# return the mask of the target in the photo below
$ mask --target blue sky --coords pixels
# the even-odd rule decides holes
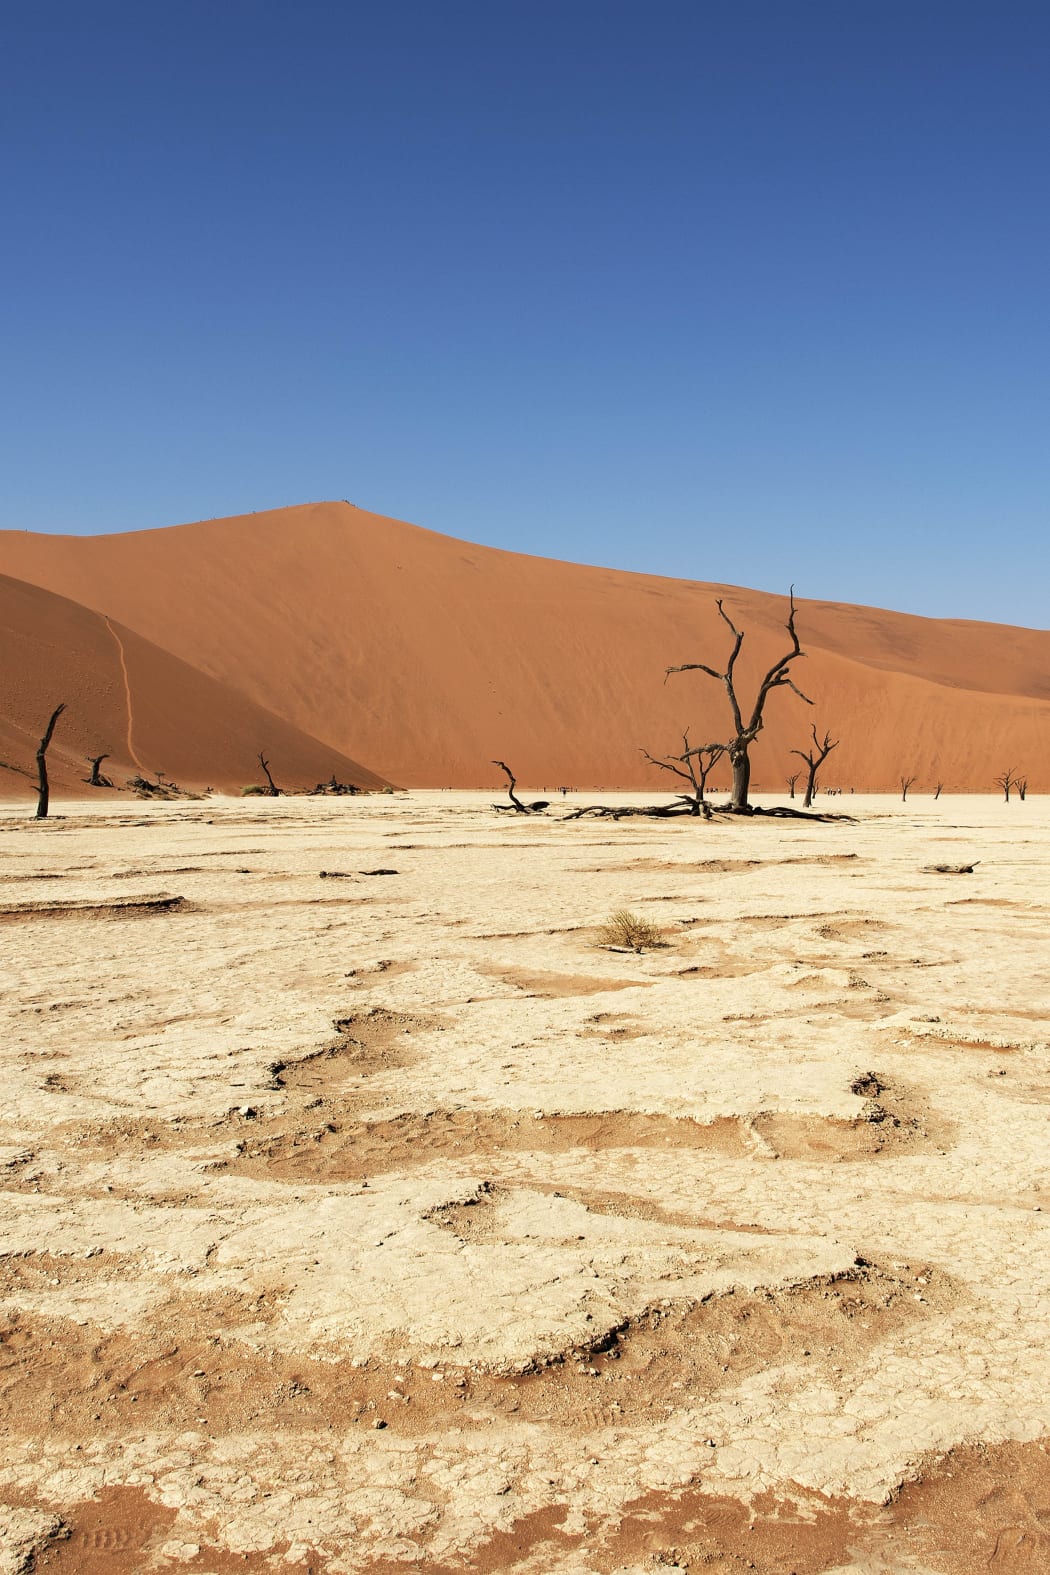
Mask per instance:
[[[1047,625],[1050,518],[1050,7],[1033,3],[764,0],[367,0],[180,0],[173,4],[35,2],[2,10],[0,149],[5,234],[0,253],[0,526],[81,533],[142,528],[332,496],[483,543],[580,561],[799,592],[929,613]]]

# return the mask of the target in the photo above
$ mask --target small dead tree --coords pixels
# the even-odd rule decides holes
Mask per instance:
[[[1005,802],[1009,802],[1011,788],[1017,785],[1018,780],[1016,774],[1012,768],[1003,772],[994,779],[996,784],[1003,789]]]
[[[786,777],[789,789],[789,796],[792,800],[796,797],[795,790],[796,784],[802,772],[798,771]]]
[[[508,792],[510,800],[510,805],[494,805],[497,810],[505,811],[511,809],[519,813],[536,813],[541,812],[549,807],[549,801],[543,800],[534,801],[530,804],[523,803],[516,794],[516,778],[504,761],[494,760],[491,762],[498,766],[506,775],[508,779]]]
[[[805,752],[797,749],[790,751],[802,759],[807,767],[807,778],[803,806],[806,810],[811,807],[816,788],[817,774],[824,761],[833,749],[838,746],[840,741],[831,739],[830,731],[826,731],[822,740],[819,738],[814,724],[811,728],[813,747]]]
[[[38,777],[38,803],[36,811],[36,819],[47,818],[49,809],[49,783],[46,760],[47,751],[51,743],[57,721],[66,708],[65,703],[60,703],[53,712],[38,746],[36,757]]]
[[[908,791],[918,778],[914,776],[902,776],[899,780],[902,793],[902,802],[906,802]]]
[[[1022,778],[1018,777],[1016,781],[1016,785],[1020,801],[1025,801],[1028,789],[1028,783],[1027,778]]]
[[[726,752],[725,744],[715,743],[691,748],[687,730],[683,735],[683,754],[664,759],[653,757],[645,748],[641,751],[647,760],[662,769],[669,771],[692,785],[692,794],[680,794],[684,802],[690,806],[693,813],[702,813],[701,807],[705,802],[706,784],[711,771]]]
[[[941,795],[943,788],[943,782],[936,782],[935,791],[933,796],[935,801],[938,800]]]
[[[268,786],[267,796],[276,797],[281,795],[281,791],[274,782],[269,767],[269,762],[265,757],[263,751],[258,752],[258,760],[267,780]]]
[[[113,787],[112,781],[100,772],[101,762],[110,757],[107,752],[94,757],[87,757],[91,770],[87,785],[105,788]]]
[[[789,614],[786,625],[792,644],[791,650],[773,664],[762,679],[749,716],[745,719],[737,692],[734,669],[744,638],[725,611],[722,598],[716,600],[719,616],[730,630],[734,642],[724,671],[719,671],[704,663],[688,663],[668,668],[665,676],[686,671],[699,670],[723,684],[729,701],[735,730],[725,747],[733,769],[730,809],[739,813],[750,813],[748,798],[751,770],[749,750],[763,726],[763,711],[769,695],[776,687],[790,687],[806,704],[813,704],[793,682],[788,671],[790,663],[803,655],[795,628],[796,611],[792,586],[789,599]]]

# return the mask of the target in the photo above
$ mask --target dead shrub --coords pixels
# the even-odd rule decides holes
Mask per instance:
[[[612,914],[597,931],[597,945],[640,952],[665,945],[661,930],[644,917],[627,909],[619,909]]]

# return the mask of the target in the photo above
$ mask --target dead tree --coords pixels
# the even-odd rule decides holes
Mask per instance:
[[[899,779],[902,792],[902,802],[906,802],[908,791],[917,779],[915,776],[903,776]]]
[[[1016,783],[1019,798],[1022,802],[1026,799],[1028,788],[1028,783],[1027,778],[1017,778]]]
[[[789,601],[789,614],[786,627],[792,642],[792,649],[772,665],[762,680],[749,716],[745,719],[737,692],[734,671],[744,637],[727,615],[721,598],[716,599],[719,615],[729,628],[734,642],[724,671],[720,672],[704,663],[690,663],[668,668],[665,676],[685,671],[698,670],[724,684],[729,701],[735,730],[725,747],[733,769],[730,809],[737,813],[751,813],[748,797],[751,771],[749,749],[763,726],[763,711],[769,695],[775,687],[789,686],[806,704],[813,704],[791,680],[788,669],[791,662],[803,655],[795,628],[796,611],[792,586]]]
[[[530,804],[523,803],[518,797],[515,791],[516,785],[516,778],[504,761],[493,760],[492,764],[498,765],[508,778],[508,792],[510,800],[510,805],[496,805],[492,807],[502,812],[511,809],[519,813],[537,813],[546,810],[549,806],[549,801],[543,800],[534,801]]]
[[[269,769],[269,763],[261,750],[258,755],[258,759],[262,769],[266,777],[268,785],[268,791],[267,796],[276,797],[281,795],[281,791],[275,784]]]
[[[994,779],[996,784],[1004,790],[1005,802],[1009,802],[1011,788],[1017,785],[1018,781],[1017,775],[1012,768],[1002,773]]]
[[[105,788],[111,788],[113,785],[112,781],[101,773],[100,768],[102,761],[111,757],[107,752],[94,757],[87,757],[91,770],[87,785]]]
[[[49,809],[49,784],[46,757],[58,719],[65,709],[65,703],[61,703],[54,710],[47,725],[45,732],[40,741],[36,754],[36,760],[38,775],[38,803],[36,811],[36,819],[47,818]]]
[[[683,734],[683,751],[681,755],[662,759],[652,756],[645,748],[641,751],[647,760],[662,769],[667,770],[691,784],[693,793],[679,795],[695,815],[701,812],[701,807],[704,803],[707,780],[713,768],[726,752],[725,744],[714,743],[694,748],[690,748],[688,730]]]
[[[813,748],[807,751],[795,749],[791,751],[805,762],[808,771],[803,806],[806,810],[811,807],[816,788],[817,774],[824,761],[830,753],[841,741],[831,741],[830,731],[826,731],[822,741],[818,736],[814,724],[811,728]]]
[[[943,788],[943,782],[937,782],[934,794],[934,801],[938,800],[941,795]]]
[[[789,797],[793,800],[795,797],[795,787],[801,773],[800,771],[788,776],[787,781],[789,789]]]

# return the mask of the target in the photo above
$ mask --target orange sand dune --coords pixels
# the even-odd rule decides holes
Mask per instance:
[[[59,721],[48,756],[49,774],[55,794],[86,793],[87,757],[108,752],[101,770],[120,786],[129,776],[160,771],[183,786],[238,790],[244,785],[263,781],[256,754],[265,749],[279,786],[310,787],[334,773],[363,787],[383,787],[383,779],[121,625],[49,591],[0,575],[0,796],[35,798],[35,749],[51,712],[61,700],[68,708]]]
[[[531,785],[668,786],[669,779],[644,761],[639,750],[669,751],[689,726],[693,742],[726,736],[726,698],[716,683],[698,673],[663,679],[666,666],[692,659],[720,665],[730,643],[713,604],[719,594],[747,634],[739,668],[744,683],[784,649],[785,598],[754,591],[562,563],[476,546],[339,503],[322,503],[168,529],[90,538],[0,533],[0,569],[119,618],[126,626],[335,748],[367,759],[388,778],[409,785],[475,785],[499,781],[490,759],[501,756]],[[991,791],[996,773],[1011,765],[1026,770],[1034,789],[1050,779],[1050,633],[918,617],[830,603],[800,601],[798,627],[807,656],[794,671],[815,705],[812,711],[787,690],[774,696],[754,758],[754,786],[779,790],[814,722],[843,740],[825,772],[825,784],[878,791],[913,773],[921,786]]]

